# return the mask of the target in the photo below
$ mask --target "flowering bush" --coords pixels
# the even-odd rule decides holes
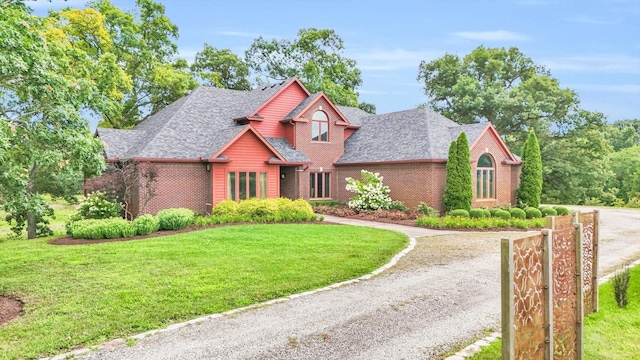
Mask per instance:
[[[347,183],[346,190],[357,194],[349,200],[348,205],[349,207],[358,211],[376,210],[380,209],[385,210],[389,209],[392,201],[388,194],[390,191],[389,187],[382,184],[383,177],[378,173],[373,173],[362,169],[361,173],[362,181],[354,179],[350,177],[346,178]]]

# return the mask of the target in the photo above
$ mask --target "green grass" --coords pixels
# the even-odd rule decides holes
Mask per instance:
[[[49,227],[53,230],[55,235],[62,235],[66,234],[65,225],[69,218],[69,215],[77,211],[77,205],[70,205],[62,199],[52,200],[49,195],[45,195],[45,198],[49,204],[54,210],[55,214],[55,218],[46,217],[50,222]],[[6,213],[0,209],[0,242],[4,236],[14,233],[10,229],[11,226],[5,221]],[[22,237],[26,239],[26,232],[23,231]],[[78,198],[83,199],[83,196]]]
[[[631,270],[630,286],[628,291],[629,305],[625,308],[619,308],[615,302],[613,287],[610,281],[599,286],[599,311],[585,316],[584,325],[584,359],[602,360],[635,359],[640,359],[640,265]],[[497,340],[470,359],[477,360],[488,360],[501,359],[501,341]]]
[[[33,358],[57,354],[79,346],[90,346],[115,338],[128,336],[200,316],[228,310],[318,288],[366,274],[384,264],[408,243],[406,236],[395,232],[359,227],[307,224],[280,224],[276,225],[251,225],[216,228],[152,239],[73,246],[56,246],[47,244],[46,239],[6,241],[0,244],[0,294],[19,296],[25,303],[25,314],[0,328],[0,359]]]

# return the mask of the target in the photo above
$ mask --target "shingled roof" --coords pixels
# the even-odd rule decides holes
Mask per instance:
[[[409,110],[378,115],[362,116],[355,121],[360,122],[361,128],[348,138],[345,142],[345,153],[337,162],[338,164],[420,160],[429,159],[438,159],[447,160],[449,144],[464,130],[467,135],[470,146],[478,138],[487,124],[460,125],[439,114],[432,110],[423,108]],[[349,110],[342,111],[345,116],[349,117]]]
[[[244,129],[247,125],[238,125],[233,119],[254,115],[252,112],[283,88],[287,81],[272,85],[264,85],[250,91],[240,91],[200,86],[187,95],[147,118],[131,130],[121,130],[98,128],[96,133],[106,143],[105,152],[106,158],[132,158],[207,159],[216,153]]]

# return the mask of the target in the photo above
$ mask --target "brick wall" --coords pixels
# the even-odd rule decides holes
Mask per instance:
[[[390,197],[395,200],[404,202],[407,207],[414,208],[422,202],[442,212],[444,208],[442,201],[446,170],[444,163],[406,163],[401,164],[359,165],[337,166],[338,187],[337,200],[346,201],[354,195],[345,189],[346,183],[345,177],[351,177],[357,179],[361,178],[360,173],[362,169],[380,174],[383,178],[383,184],[390,187]]]
[[[518,185],[518,176],[514,177],[514,172],[519,173],[519,165],[508,165],[503,163],[508,156],[496,140],[491,131],[486,131],[476,142],[470,150],[470,157],[472,169],[472,176],[474,197],[472,206],[475,207],[485,206],[489,208],[497,205],[514,204],[515,198],[515,190]],[[492,199],[479,199],[476,194],[477,174],[477,162],[482,154],[489,154],[494,162],[495,170],[495,197]]]
[[[206,168],[206,164],[202,163],[152,163],[151,166],[155,166],[157,173],[156,191],[157,195],[149,200],[143,212],[155,215],[161,209],[184,207],[200,213],[208,213],[211,208],[207,205],[211,200],[210,172]]]
[[[302,115],[305,119],[309,119],[309,123],[297,122],[295,126],[296,140],[296,148],[302,151],[308,156],[312,163],[305,171],[299,173],[299,185],[298,194],[305,199],[309,199],[309,174],[313,172],[320,172],[321,167],[323,173],[331,172],[331,198],[338,197],[336,185],[338,180],[336,172],[333,165],[336,159],[344,153],[344,126],[335,125],[335,121],[342,121],[329,105],[325,99],[321,98]],[[329,142],[321,142],[311,141],[311,119],[314,112],[321,109],[328,115],[329,121]]]

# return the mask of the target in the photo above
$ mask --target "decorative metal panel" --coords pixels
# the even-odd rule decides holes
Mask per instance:
[[[576,260],[575,228],[572,227],[553,231],[552,246],[553,302],[554,355],[554,359],[576,359],[577,355],[577,334],[576,330],[577,318],[577,305]]]
[[[567,215],[565,216],[555,216],[554,219],[554,229],[552,230],[559,230],[571,227],[573,227],[574,220],[574,216],[572,215]]]
[[[595,292],[597,288],[597,284],[595,284],[595,275],[597,272],[596,265],[597,267],[597,239],[595,238],[596,222],[596,216],[595,212],[591,212],[587,213],[580,213],[577,220],[583,225],[582,229],[583,253],[583,280],[584,306],[583,310],[585,315],[595,311],[595,298],[596,300]]]
[[[540,234],[513,241],[513,279],[514,291],[513,295],[514,307],[514,341],[515,359],[539,359],[544,358],[544,345],[545,341],[544,322],[544,310],[542,242],[543,236]]]

